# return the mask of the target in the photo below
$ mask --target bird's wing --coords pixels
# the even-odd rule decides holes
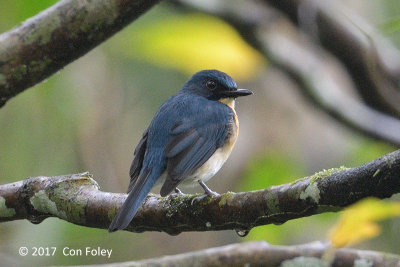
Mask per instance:
[[[167,177],[160,191],[161,196],[166,196],[184,179],[205,163],[214,153],[218,148],[222,146],[229,132],[229,116],[224,115],[219,118],[215,117],[211,120],[202,120],[205,124],[200,127],[191,121],[192,122],[181,123],[173,128],[171,132],[174,136],[165,149],[165,154],[167,158]]]
[[[142,136],[141,140],[139,142],[134,151],[134,159],[132,162],[129,173],[131,178],[130,183],[128,189],[128,194],[132,189],[133,187],[136,182],[142,168],[144,158],[147,144],[148,133],[148,129],[146,129]]]

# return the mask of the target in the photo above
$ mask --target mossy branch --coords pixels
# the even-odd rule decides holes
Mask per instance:
[[[162,231],[172,235],[178,234],[185,231],[209,231],[233,229],[238,230],[249,230],[256,226],[270,224],[281,224],[289,220],[331,211],[337,211],[365,197],[387,198],[396,193],[400,193],[400,149],[356,168],[347,169],[343,167],[324,171],[312,176],[297,180],[291,183],[256,191],[237,193],[228,192],[217,197],[206,198],[201,201],[192,203],[193,198],[197,195],[171,195],[165,198],[150,194],[127,229],[132,232],[155,231]],[[98,186],[89,173],[51,177],[34,177],[14,183],[0,186],[0,222],[22,219],[27,219],[34,223],[39,223],[47,217],[57,217],[75,224],[91,227],[107,229],[115,214],[126,198],[126,194],[109,193],[100,191]]]
[[[245,242],[247,243],[236,244],[181,254],[145,260],[125,262],[118,263],[118,267],[123,267],[127,266],[134,267],[138,266],[142,267],[153,266],[254,266],[319,266],[323,267],[362,266],[398,266],[400,262],[400,256],[387,253],[372,251],[367,251],[352,249],[341,249],[333,250],[326,244],[319,242],[294,246],[272,246],[265,242]],[[105,264],[104,267],[115,266],[115,264]]]
[[[85,54],[123,28],[161,0],[115,0],[111,1],[105,0],[89,1],[63,0],[33,17],[14,29],[0,35],[0,107],[4,105],[10,98],[45,79],[71,62]]]

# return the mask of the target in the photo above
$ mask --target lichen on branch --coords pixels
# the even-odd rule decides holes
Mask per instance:
[[[4,105],[10,98],[45,79],[71,62],[85,54],[133,21],[161,0],[138,0],[134,1],[124,0],[106,1],[108,0],[88,1],[63,0],[36,15],[17,27],[0,35],[0,107]]]
[[[155,231],[162,231],[172,235],[186,231],[247,230],[260,225],[272,224],[280,224],[289,220],[331,211],[337,211],[365,197],[387,198],[396,193],[400,193],[400,149],[356,168],[347,168],[343,167],[323,171],[312,176],[303,178],[290,183],[255,191],[236,193],[230,192],[214,197],[209,197],[197,202],[191,202],[198,195],[173,195],[163,198],[157,195],[149,194],[143,204],[127,229],[132,232]],[[27,219],[34,223],[39,223],[47,217],[56,217],[78,225],[106,229],[126,198],[126,194],[109,193],[101,191],[98,185],[89,173],[78,174],[50,177],[33,177],[15,183],[0,185],[0,222],[22,219]]]

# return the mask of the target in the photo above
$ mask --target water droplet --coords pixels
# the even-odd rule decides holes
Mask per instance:
[[[240,237],[243,237],[247,236],[250,231],[250,229],[235,229],[236,234]]]
[[[275,225],[280,225],[284,224],[287,220],[283,220],[281,221],[277,221],[271,222]]]
[[[42,221],[48,217],[49,216],[35,216],[33,215],[29,217],[28,220],[33,224],[38,224],[42,222]]]

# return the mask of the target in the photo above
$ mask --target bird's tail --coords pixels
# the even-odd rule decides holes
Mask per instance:
[[[146,170],[139,175],[138,179],[134,185],[127,198],[110,225],[108,231],[111,232],[124,229],[128,226],[134,216],[145,198],[153,186],[159,175],[154,175],[152,171]]]

